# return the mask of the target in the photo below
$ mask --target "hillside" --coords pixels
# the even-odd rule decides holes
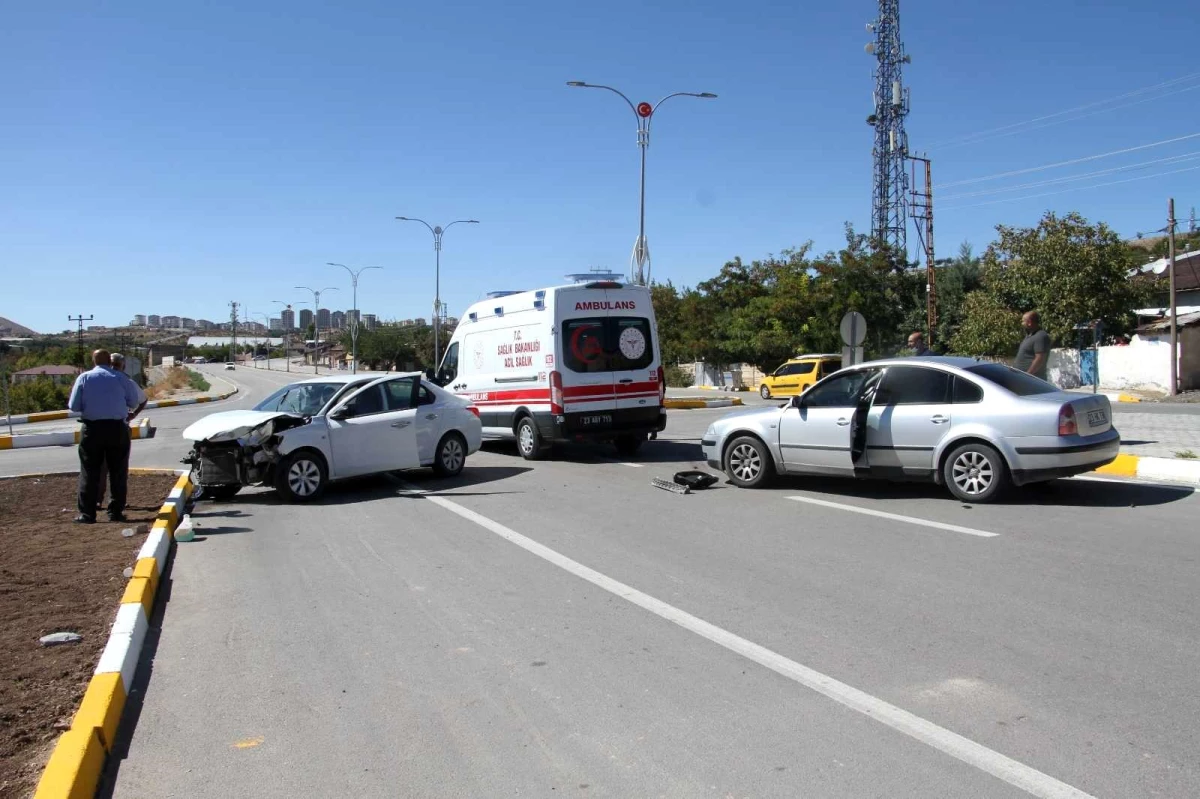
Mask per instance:
[[[11,337],[15,338],[34,337],[38,335],[35,331],[21,325],[6,318],[0,316],[0,337]]]

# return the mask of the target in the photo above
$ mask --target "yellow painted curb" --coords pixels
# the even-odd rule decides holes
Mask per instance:
[[[141,603],[148,619],[152,615],[154,595],[154,585],[148,577],[135,577],[130,580],[122,597],[121,604]]]
[[[1119,394],[1117,401],[1123,403],[1139,403],[1142,401],[1141,398],[1130,395],[1124,394]]]
[[[664,407],[671,409],[703,409],[713,407],[730,407],[741,406],[744,404],[740,397],[723,397],[719,400],[693,399],[677,399],[667,398],[664,403]],[[709,404],[715,401],[727,401],[731,404],[728,406],[714,406]]]
[[[157,593],[159,574],[157,566],[157,559],[153,557],[139,558],[135,565],[132,578],[144,578],[149,580],[151,594],[153,598]],[[149,610],[147,612],[147,619],[150,615]]]
[[[97,789],[106,754],[96,728],[71,728],[60,737],[39,782],[34,799],[92,799]]]
[[[173,530],[179,521],[178,509],[174,503],[169,502],[162,505],[157,516],[157,520],[169,522],[169,527]]]
[[[180,489],[186,499],[190,498],[193,492],[193,486],[190,480],[190,474],[184,474],[178,478],[174,486],[175,489]]]
[[[1113,462],[1094,470],[1098,473],[1132,477],[1137,477],[1137,471],[1139,456],[1126,454],[1119,454]]]
[[[108,752],[114,744],[128,695],[120,670],[93,675],[83,699],[73,719],[71,728],[59,738],[39,780],[34,799],[94,799]],[[138,558],[121,600],[122,604],[139,603],[147,620],[151,617],[159,581],[156,557]],[[162,512],[152,527],[164,530],[170,540],[179,520],[173,501],[167,500],[172,512],[164,519]],[[189,472],[180,476],[173,487],[181,489],[185,497],[191,496],[193,489]],[[132,474],[176,474],[177,470],[151,469],[131,469]]]
[[[0,436],[0,450],[7,450],[13,448],[12,436]]]
[[[101,742],[107,751],[111,751],[116,735],[118,725],[127,696],[119,672],[97,674],[92,677],[79,709],[76,714],[72,723],[72,729],[95,729],[99,731]]]

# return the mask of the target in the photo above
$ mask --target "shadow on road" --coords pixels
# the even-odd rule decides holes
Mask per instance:
[[[647,441],[634,456],[621,456],[613,445],[600,443],[578,443],[556,444],[545,460],[581,463],[598,463],[618,461],[626,461],[636,463],[704,463],[699,439],[660,439]],[[495,454],[520,458],[514,442],[491,442],[484,443],[485,450]]]
[[[999,506],[1042,506],[1122,508],[1168,504],[1189,498],[1196,491],[1188,486],[1171,486],[1133,482],[1078,480],[1063,479],[1012,488],[999,500],[992,504]],[[908,483],[828,477],[780,477],[771,488],[776,490],[793,491],[799,490],[845,497],[873,500],[934,499],[957,502],[942,485],[916,482]]]

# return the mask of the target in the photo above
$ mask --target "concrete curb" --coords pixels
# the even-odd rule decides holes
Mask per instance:
[[[60,410],[11,416],[11,422],[7,417],[1,421],[5,424],[19,425],[79,418],[80,414],[67,410]],[[219,401],[223,400],[239,392],[235,385],[232,391],[219,395],[184,399],[180,400],[164,400],[147,402],[145,410]]]
[[[36,433],[21,435],[0,435],[0,450],[31,448],[55,446],[71,446],[79,443],[81,438],[82,430],[46,433]],[[131,440],[138,440],[154,438],[158,429],[152,426],[149,419],[142,419],[138,424],[130,426]]]
[[[747,386],[740,386],[736,387],[724,386],[700,385],[694,385],[688,388],[699,390],[734,392],[749,392],[751,389]]]
[[[1147,457],[1125,454],[1120,454],[1113,462],[1095,471],[1100,474],[1114,475],[1148,480],[1176,482],[1200,485],[1200,459],[1179,459]]]
[[[697,409],[730,407],[744,405],[740,398],[735,397],[726,399],[682,398],[666,398],[663,405],[669,409]]]
[[[1112,403],[1139,403],[1143,402],[1143,398],[1128,394],[1116,392],[1095,392],[1079,389],[1069,389],[1069,393],[1089,396],[1094,395],[1107,397]]]
[[[122,712],[131,689],[152,613],[158,588],[168,569],[173,535],[193,490],[190,472],[185,472],[178,479],[161,508],[151,531],[138,554],[132,577],[127,585],[106,645],[69,730],[59,738],[43,772],[34,795],[35,799],[79,799],[95,795],[107,759],[117,738]],[[130,470],[136,473],[173,473],[177,470]]]

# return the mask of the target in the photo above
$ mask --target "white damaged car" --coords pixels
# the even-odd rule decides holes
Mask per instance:
[[[193,478],[204,496],[217,499],[233,497],[244,485],[273,485],[285,500],[301,502],[317,499],[331,480],[430,466],[442,477],[460,474],[469,455],[479,450],[482,436],[478,407],[425,380],[419,373],[386,376],[358,375],[323,376],[289,384],[249,410],[227,411],[206,416],[183,431],[183,437],[195,443],[183,462],[193,465]]]

